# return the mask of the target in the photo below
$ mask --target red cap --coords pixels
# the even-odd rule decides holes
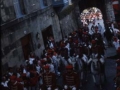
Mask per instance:
[[[45,63],[45,60],[40,60],[40,61],[42,64]]]
[[[94,40],[92,40],[92,44],[95,44],[97,42]]]
[[[87,34],[87,32],[83,32],[83,34]]]
[[[24,73],[21,75],[24,77],[27,75]]]
[[[97,27],[95,30],[96,31],[98,31]]]
[[[57,55],[57,53],[55,52],[52,54]]]
[[[120,52],[120,47],[118,47],[118,52]]]
[[[74,31],[71,33],[74,35],[77,33]]]
[[[114,39],[115,42],[117,39],[117,37],[112,38]]]
[[[118,65],[117,70],[120,70],[120,66],[119,67]]]
[[[73,66],[72,65],[68,65],[67,64],[66,69],[73,69]]]
[[[17,78],[17,81],[20,82],[23,80],[21,78]]]
[[[17,78],[17,77],[13,75],[13,76],[10,77],[10,80],[16,80]]]
[[[49,65],[47,65],[43,67],[45,68],[43,69],[49,69]]]
[[[48,48],[47,53],[52,53],[53,51],[53,49],[49,49]]]

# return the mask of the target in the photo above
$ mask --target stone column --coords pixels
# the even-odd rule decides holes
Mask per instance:
[[[74,12],[75,12],[76,19],[78,26],[79,29],[81,25],[80,13],[81,15],[78,4],[75,8]]]
[[[110,0],[105,0],[106,12],[107,16],[107,20],[111,21],[115,21],[115,17],[113,8],[112,3],[112,1]]]

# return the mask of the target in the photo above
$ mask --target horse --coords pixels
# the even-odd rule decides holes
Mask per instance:
[[[78,55],[75,57],[75,62],[76,60],[74,67],[75,65],[75,71],[79,74],[81,83],[80,86],[83,86],[81,85],[85,82],[83,81],[87,81],[87,74],[88,68],[87,63],[88,59],[86,55],[84,53],[82,57]]]
[[[104,65],[105,65],[104,58],[102,55],[98,60],[98,54],[96,54],[92,53],[91,57],[88,61],[87,63],[90,64],[91,73],[93,78],[93,80],[95,84],[96,85],[97,85],[96,78],[97,74],[99,76],[100,82],[100,87],[102,90],[102,76],[104,76],[104,82],[106,78],[105,74],[105,70]]]

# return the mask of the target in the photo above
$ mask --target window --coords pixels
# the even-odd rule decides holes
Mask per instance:
[[[43,0],[44,7],[45,6],[49,5],[47,4],[47,0]]]
[[[19,0],[20,7],[21,11],[22,14],[26,14],[25,5],[24,0]]]
[[[22,16],[21,8],[20,10],[20,5],[18,0],[13,0],[14,7],[17,19],[18,18]]]
[[[55,2],[60,1],[62,0],[54,0]]]

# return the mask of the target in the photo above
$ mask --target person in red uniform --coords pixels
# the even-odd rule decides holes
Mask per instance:
[[[92,36],[92,39],[98,40],[102,40],[102,36],[100,32],[99,34],[97,27],[95,30],[95,32]]]
[[[56,78],[55,73],[50,72],[50,68],[49,65],[45,65],[47,66],[44,66],[44,69],[45,71],[42,76],[43,77],[43,81],[42,90],[45,90],[49,88],[50,90],[54,90],[56,86]]]
[[[17,73],[13,73],[13,74],[14,75],[10,76],[9,80],[10,78],[10,89],[12,90],[13,88],[17,88]]]
[[[22,78],[22,77],[21,75],[18,79],[17,77],[17,87],[18,89],[16,90],[24,90],[24,82]]]
[[[68,65],[67,67],[66,65],[66,73],[63,74],[63,79],[64,89],[66,90],[70,90],[74,88],[74,90],[78,90],[80,84],[78,74],[73,71],[73,66],[72,65]]]
[[[104,53],[105,47],[105,46],[101,44],[102,45],[97,45],[98,49],[98,53],[99,55],[103,55],[104,57],[105,51]]]
[[[98,51],[97,45],[96,44],[96,40],[92,40],[91,44],[92,43],[91,49],[91,53],[95,53],[95,55]]]
[[[30,73],[29,84],[29,88],[36,90],[37,88],[39,76],[37,72],[36,71],[35,67],[31,67],[30,69]]]

